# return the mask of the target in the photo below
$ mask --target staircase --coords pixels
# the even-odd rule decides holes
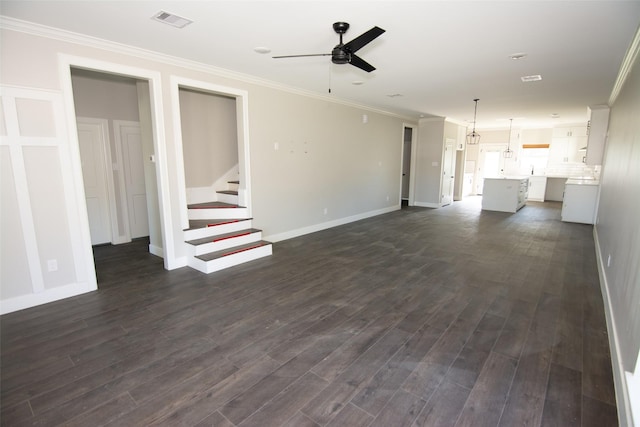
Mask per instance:
[[[188,205],[189,228],[183,232],[188,251],[188,266],[207,274],[263,257],[272,255],[272,243],[262,240],[262,231],[252,227],[252,218],[248,218],[248,208],[238,206],[238,181],[228,181],[229,189],[217,191],[217,201]]]

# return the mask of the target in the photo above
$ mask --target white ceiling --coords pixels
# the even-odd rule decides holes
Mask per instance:
[[[479,98],[477,128],[506,128],[509,118],[515,118],[513,127],[546,127],[564,123],[585,122],[587,105],[607,104],[623,59],[640,22],[640,1],[520,1],[270,1],[17,1],[1,0],[0,11],[2,15],[183,58],[326,95],[330,86],[333,97],[413,117],[445,116],[463,122],[473,120],[474,98]],[[331,25],[337,21],[347,21],[351,26],[344,38],[345,43],[376,25],[386,30],[384,34],[359,51],[358,55],[378,69],[368,74],[350,65],[332,65],[329,57],[271,59],[272,55],[328,53],[339,40]],[[195,21],[183,29],[177,29],[151,19],[160,9]],[[519,77],[542,74],[542,81],[524,84]],[[257,47],[269,47],[272,53],[262,55],[253,51]],[[508,58],[513,53],[527,53],[526,58],[516,61]],[[559,114],[561,118],[551,119],[551,113]]]

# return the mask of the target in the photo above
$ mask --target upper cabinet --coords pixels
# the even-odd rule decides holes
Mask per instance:
[[[585,151],[587,144],[587,126],[571,126],[567,127],[558,127],[553,129],[551,146],[549,152],[549,164],[574,163],[581,163],[584,161]]]
[[[588,109],[589,116],[588,133],[588,139],[586,155],[586,165],[602,165],[602,163],[607,135],[609,116],[609,107],[605,105],[589,106]]]

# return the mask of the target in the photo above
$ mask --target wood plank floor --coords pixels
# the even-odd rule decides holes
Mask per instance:
[[[480,212],[480,198],[470,198],[441,209],[409,208],[275,244],[273,256],[209,275],[187,268],[165,272],[161,260],[145,252],[147,242],[94,248],[100,291],[1,317],[1,425],[134,426],[141,425],[242,426],[617,426],[610,356],[591,226],[560,222],[560,203],[530,203],[516,214]]]

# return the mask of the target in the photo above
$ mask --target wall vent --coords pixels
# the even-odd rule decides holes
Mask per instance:
[[[160,11],[151,18],[155,20],[178,28],[183,28],[188,25],[192,23],[193,21],[164,11]]]
[[[525,76],[521,77],[522,82],[531,82],[543,80],[541,75],[528,75],[530,76]]]

